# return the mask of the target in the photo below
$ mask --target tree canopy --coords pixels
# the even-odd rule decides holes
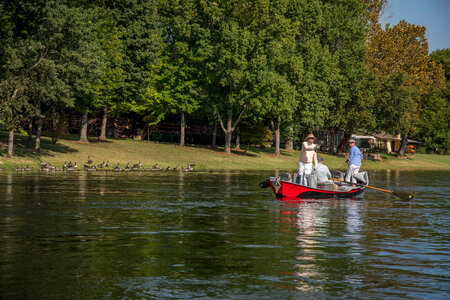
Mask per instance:
[[[84,114],[81,140],[87,141],[86,130],[88,114],[103,117],[101,137],[106,138],[105,128],[108,116],[130,115],[147,124],[157,124],[169,116],[176,116],[180,123],[180,145],[184,145],[185,120],[191,118],[218,120],[225,136],[225,151],[230,153],[232,137],[244,118],[243,137],[247,135],[250,128],[271,128],[275,136],[275,154],[280,155],[282,136],[288,140],[319,127],[334,132],[342,130],[349,134],[358,129],[370,131],[381,130],[422,140],[428,148],[448,152],[449,146],[448,114],[449,104],[449,49],[442,49],[429,55],[425,27],[401,21],[397,25],[381,27],[379,21],[387,0],[260,0],[242,1],[170,0],[34,1],[2,1],[0,8],[0,120],[10,134],[9,155],[13,155],[14,132],[34,122],[41,124],[44,118],[56,118],[68,109]]]

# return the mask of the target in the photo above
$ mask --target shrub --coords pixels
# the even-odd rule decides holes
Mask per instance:
[[[163,134],[159,132],[152,132],[151,136],[151,140],[152,140],[156,142],[161,142],[163,137]]]
[[[194,139],[193,135],[189,134],[185,136],[185,143],[188,144],[192,144],[194,143]]]
[[[164,133],[163,136],[163,141],[170,143],[172,143],[174,140],[174,134],[172,133]]]

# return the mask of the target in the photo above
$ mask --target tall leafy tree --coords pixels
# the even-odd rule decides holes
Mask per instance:
[[[406,88],[411,88],[414,92],[413,96],[415,104],[411,108],[414,112],[405,111],[405,115],[398,117],[397,121],[400,122],[404,119],[408,120],[410,126],[404,126],[400,132],[398,128],[385,127],[381,124],[383,129],[393,133],[400,133],[402,136],[402,142],[400,152],[404,153],[407,142],[407,137],[415,132],[415,125],[418,120],[422,97],[430,92],[432,88],[439,89],[444,88],[444,79],[442,67],[431,60],[428,55],[428,45],[425,35],[426,27],[410,24],[403,20],[391,27],[388,23],[384,30],[380,30],[368,40],[367,45],[368,52],[367,61],[368,67],[374,72],[381,82],[391,81],[401,84]],[[401,98],[395,100],[396,102],[403,101],[410,102],[409,98]],[[386,113],[390,110],[389,102],[385,103],[389,106],[385,107]],[[401,74],[403,81],[395,80]],[[392,80],[388,77],[394,77]]]
[[[71,8],[72,13],[68,14],[69,30],[69,37],[68,44],[74,47],[78,50],[73,52],[67,58],[74,62],[67,65],[65,75],[74,92],[76,109],[82,113],[82,117],[80,135],[80,142],[84,143],[88,143],[87,135],[88,119],[89,112],[95,110],[95,89],[105,68],[104,52],[99,45],[97,36],[99,23],[98,21],[100,12],[98,8],[94,6],[78,6]]]
[[[5,119],[10,129],[9,155],[12,155],[14,131],[19,125],[23,114],[43,118],[43,108],[55,106],[59,103],[70,106],[82,83],[90,79],[86,74],[95,74],[96,63],[90,59],[92,45],[89,33],[92,32],[92,22],[89,18],[90,14],[81,7],[72,7],[58,1],[37,1],[32,4],[27,1],[5,2],[4,8],[6,13],[2,15],[6,25],[2,31],[2,61],[0,67],[4,70],[1,84],[5,101],[2,104]],[[40,146],[37,142],[35,150],[39,150]]]
[[[14,150],[14,131],[19,128],[22,117],[30,108],[29,100],[26,96],[27,88],[30,82],[30,73],[40,66],[47,52],[43,46],[32,39],[34,31],[35,22],[27,22],[26,20],[35,17],[36,11],[25,3],[21,2],[5,2],[0,5],[0,21],[2,24],[0,31],[0,90],[1,94],[0,103],[0,114],[3,121],[9,131],[8,156],[12,158]]]
[[[330,109],[330,113],[327,122],[333,132],[342,128],[349,136],[354,129],[373,127],[375,118],[372,112],[372,108],[374,100],[367,85],[369,75],[365,63],[365,59],[366,51],[365,47],[366,35],[366,8],[361,1],[357,0],[341,1],[330,0],[323,3],[324,21],[324,32],[321,38],[323,45],[329,49],[333,60],[337,63],[335,75],[331,88],[331,96],[334,100],[334,104]]]
[[[287,11],[291,1],[271,1],[266,22],[260,36],[262,57],[265,61],[259,64],[260,67],[265,66],[262,72],[258,72],[258,78],[260,82],[261,97],[266,117],[270,119],[270,123],[275,134],[275,155],[281,155],[280,148],[281,128],[282,122],[293,122],[293,115],[298,105],[297,86],[301,79],[303,68],[303,61],[297,51],[296,37],[298,36],[298,24],[296,20],[288,18]]]
[[[213,46],[213,53],[205,65],[206,70],[205,75],[208,94],[216,111],[220,125],[225,134],[225,153],[231,153],[231,143],[232,135],[243,114],[247,109],[257,107],[259,91],[255,90],[255,79],[254,75],[259,67],[256,49],[258,42],[258,25],[262,23],[268,7],[268,2],[260,0],[248,1],[225,1],[220,0],[211,4],[207,1],[201,1],[202,20],[204,20],[205,28],[209,28],[210,36],[210,41]]]
[[[122,67],[125,73],[125,82],[120,92],[130,103],[131,108],[135,105],[139,105],[138,101],[142,99],[142,96],[150,86],[150,80],[153,66],[159,64],[159,58],[163,45],[160,26],[160,22],[158,14],[158,0],[99,0],[101,6],[110,9],[114,20],[119,31],[123,49],[123,60]],[[126,109],[130,109],[129,105]]]
[[[97,33],[97,41],[103,53],[102,59],[104,66],[103,71],[93,87],[94,109],[102,112],[102,118],[100,135],[100,139],[106,139],[106,127],[109,114],[119,115],[124,109],[126,99],[123,96],[122,92],[125,81],[126,75],[123,69],[123,42],[121,39],[121,34],[116,23],[112,18],[111,13],[103,8],[100,12],[100,18]]]
[[[185,141],[186,114],[190,114],[199,108],[201,97],[201,88],[199,84],[199,67],[206,57],[202,48],[202,44],[207,36],[208,31],[204,29],[198,19],[196,1],[187,0],[183,1],[175,0],[165,0],[160,3],[160,13],[164,40],[166,46],[163,52],[163,63],[157,68],[152,82],[156,92],[149,95],[155,95],[160,98],[160,106],[153,108],[158,110],[160,116],[168,113],[180,115],[180,145],[184,147]]]
[[[435,62],[441,65],[444,71],[445,81],[445,88],[441,90],[432,89],[430,93],[422,98],[420,103],[421,105],[419,112],[419,119],[417,127],[417,137],[424,142],[425,146],[430,150],[437,151],[438,153],[447,154],[450,152],[450,133],[449,129],[450,119],[450,48],[443,49],[434,51],[430,54],[430,58]]]

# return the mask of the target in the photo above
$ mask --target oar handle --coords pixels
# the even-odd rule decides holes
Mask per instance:
[[[368,188],[377,190],[389,193],[393,193],[393,191],[391,191],[387,190],[374,187],[373,187],[366,185],[354,183],[344,181],[344,180],[333,178],[329,178],[332,180],[334,180],[350,184],[354,184],[360,186],[362,186]]]

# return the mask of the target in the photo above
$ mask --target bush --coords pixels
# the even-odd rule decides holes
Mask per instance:
[[[425,154],[427,153],[426,149],[427,150],[426,148],[422,146],[423,147],[417,147],[416,149],[416,153],[421,154]]]
[[[174,134],[172,133],[164,133],[163,136],[163,141],[165,142],[172,143],[174,140]]]
[[[193,135],[189,134],[185,136],[185,143],[188,144],[192,144],[194,143],[194,139]]]
[[[53,131],[43,131],[41,132],[41,136],[46,136],[51,137],[52,141],[52,144],[56,144],[58,140],[67,137],[69,134],[68,124],[62,120],[58,120],[60,121],[56,122],[56,126]]]
[[[151,140],[157,142],[161,142],[163,138],[163,134],[159,132],[152,132],[151,136]]]

